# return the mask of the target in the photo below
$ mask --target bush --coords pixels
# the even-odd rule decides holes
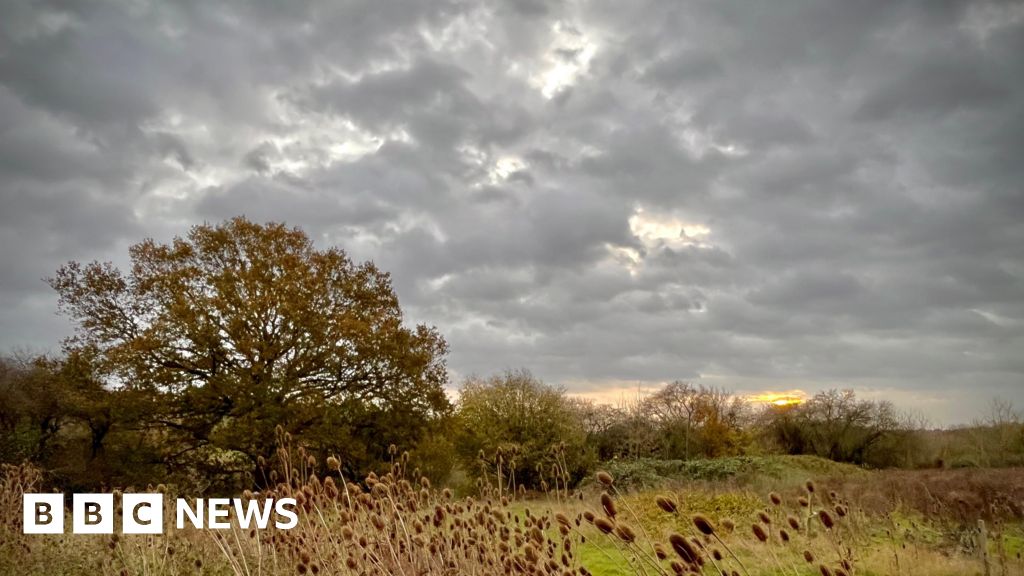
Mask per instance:
[[[567,399],[563,390],[545,384],[526,371],[511,371],[485,380],[473,377],[463,385],[457,409],[458,429],[456,447],[463,467],[471,474],[480,474],[488,480],[501,475],[503,485],[508,485],[514,474],[516,484],[534,488],[574,485],[590,472],[594,459],[585,442],[585,433],[572,404]]]
[[[628,460],[614,460],[603,463],[600,467],[606,470],[616,478],[616,485],[622,490],[635,490],[662,486],[682,482],[707,482],[737,484],[754,484],[769,480],[778,485],[801,484],[809,477],[857,476],[862,470],[854,466],[832,462],[828,460],[812,456],[770,456],[758,457],[740,456],[727,458],[692,460],[662,460],[645,458]]]

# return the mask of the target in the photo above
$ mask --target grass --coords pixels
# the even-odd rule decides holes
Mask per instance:
[[[777,490],[801,486],[809,478],[863,477],[868,472],[863,469],[849,464],[837,463],[817,456],[748,456],[684,461],[678,460],[634,459],[606,462],[606,470],[615,477],[618,485],[627,490],[650,488],[682,483],[706,482],[718,485],[753,487]],[[593,486],[594,480],[586,484]]]
[[[1024,469],[870,472],[813,458],[767,457],[684,463],[614,463],[608,467],[611,483],[594,480],[568,498],[498,494],[486,486],[478,497],[459,499],[409,475],[406,457],[397,455],[391,469],[356,483],[338,476],[339,463],[311,463],[301,449],[286,448],[303,465],[283,467],[274,490],[245,498],[295,496],[301,502],[300,525],[291,531],[176,531],[170,517],[164,534],[156,536],[21,535],[19,498],[23,492],[42,490],[40,474],[29,467],[5,467],[0,475],[0,574],[55,575],[61,574],[162,575],[193,573],[233,575],[278,574],[478,575],[544,574],[551,575],[716,574],[715,567],[746,576],[817,575],[965,576],[986,574],[977,521],[985,521],[989,575],[1024,575],[1024,529],[1020,507]],[[637,476],[655,470],[658,483],[637,483]]]

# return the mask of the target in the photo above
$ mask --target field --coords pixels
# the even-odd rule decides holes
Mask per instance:
[[[21,535],[21,492],[42,489],[40,473],[29,467],[5,467],[0,495],[0,574],[73,574],[150,575],[187,574],[551,574],[603,574],[880,575],[1024,574],[1022,513],[1024,469],[868,471],[815,458],[777,456],[677,463],[617,462],[575,491],[534,494],[482,485],[479,495],[460,497],[415,478],[402,457],[387,472],[354,482],[337,476],[337,462],[316,463],[302,457],[301,464],[283,469],[274,492],[243,495],[250,499],[293,494],[301,506],[299,526],[291,530],[175,530],[169,517],[163,536]]]

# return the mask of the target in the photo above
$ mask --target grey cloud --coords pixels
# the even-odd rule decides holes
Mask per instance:
[[[851,275],[840,270],[822,268],[822,269],[804,271],[778,279],[753,291],[748,297],[749,302],[759,305],[777,306],[787,308],[814,309],[822,305],[856,306],[860,297],[864,294],[865,288],[859,280]]]
[[[927,119],[940,115],[997,105],[1013,95],[1012,89],[1004,85],[1000,71],[985,66],[985,53],[963,41],[963,45],[937,52],[931,52],[919,62],[899,62],[879,87],[869,90],[868,94],[855,113],[856,118],[875,121],[890,120],[901,113],[924,115]]]
[[[242,159],[242,165],[251,169],[262,176],[271,173],[270,157],[280,157],[280,151],[272,143],[264,142],[246,152]]]
[[[150,138],[158,154],[163,157],[174,159],[182,169],[187,170],[195,166],[196,161],[183,140],[175,135],[162,132],[155,132]]]
[[[420,59],[411,63],[408,68],[371,73],[356,80],[340,79],[330,84],[314,87],[305,95],[297,96],[300,102],[314,109],[328,110],[351,119],[361,126],[378,133],[407,128],[416,142],[433,147],[448,149],[467,142],[483,145],[507,143],[513,141],[529,128],[531,118],[514,103],[500,100],[485,102],[464,85],[471,78],[467,72],[452,64]]]
[[[985,2],[908,0],[896,2],[679,3],[664,0],[547,2],[367,1],[343,3],[301,2],[135,3],[132,10],[102,3],[44,4],[8,3],[0,27],[0,346],[53,346],[67,329],[41,279],[66,259],[124,259],[125,245],[150,235],[164,240],[195,223],[241,215],[302,226],[320,245],[337,244],[390,270],[409,319],[436,323],[452,344],[451,368],[460,375],[526,365],[544,379],[589,389],[622,382],[656,383],[682,377],[753,388],[848,386],[931,406],[932,416],[945,422],[969,420],[991,395],[1024,401],[1019,347],[1024,341],[1024,162],[1024,23],[1007,17],[970,27]]]
[[[690,84],[713,80],[724,72],[721,63],[711,54],[692,51],[683,51],[660,59],[645,69],[641,76],[643,80],[662,87],[675,89]]]
[[[346,198],[324,192],[312,183],[283,174],[271,178],[252,177],[227,188],[206,189],[202,191],[203,196],[194,209],[214,219],[227,219],[241,213],[258,222],[274,221],[303,222],[314,228],[360,224],[370,226],[388,221],[397,214],[398,210],[384,202],[362,197]]]

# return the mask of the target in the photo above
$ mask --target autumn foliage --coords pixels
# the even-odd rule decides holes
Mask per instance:
[[[264,225],[237,218],[218,225],[202,225],[167,244],[146,240],[130,248],[131,268],[125,272],[108,263],[67,263],[48,281],[59,294],[61,309],[78,322],[79,330],[66,344],[68,358],[78,359],[79,377],[101,384],[115,409],[109,428],[131,428],[149,464],[166,467],[168,472],[192,470],[204,478],[238,477],[252,470],[259,458],[272,458],[275,426],[279,425],[319,452],[344,451],[358,463],[373,462],[391,441],[413,446],[450,407],[444,392],[446,343],[436,330],[426,326],[406,327],[389,275],[370,263],[354,264],[340,248],[317,249],[303,231],[272,223]]]

